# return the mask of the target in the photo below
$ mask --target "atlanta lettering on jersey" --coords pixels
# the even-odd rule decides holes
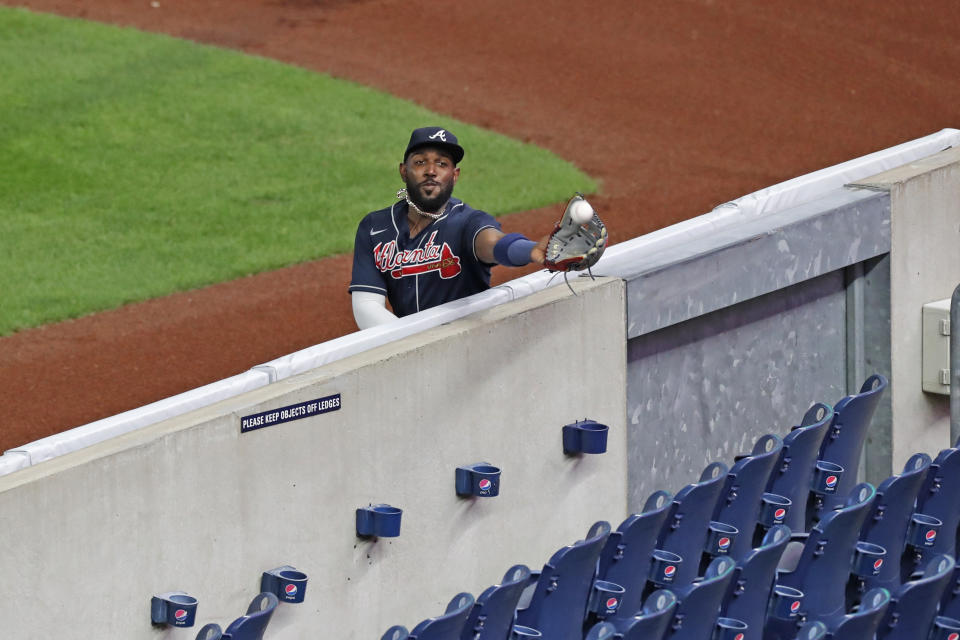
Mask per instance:
[[[446,241],[441,247],[433,243],[438,231],[434,231],[423,246],[415,249],[399,250],[395,239],[385,243],[378,243],[373,250],[374,258],[377,268],[383,273],[388,273],[395,279],[436,271],[445,279],[457,276],[461,271],[460,258],[454,254]]]

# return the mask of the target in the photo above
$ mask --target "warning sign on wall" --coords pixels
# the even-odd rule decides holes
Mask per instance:
[[[312,416],[339,410],[341,406],[341,394],[337,394],[284,407],[276,409],[241,417],[241,433],[275,425]]]

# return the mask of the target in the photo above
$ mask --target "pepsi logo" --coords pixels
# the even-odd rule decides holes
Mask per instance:
[[[488,479],[484,478],[479,481],[478,486],[481,491],[487,491],[492,487],[492,482]]]
[[[606,608],[609,610],[613,610],[617,608],[618,604],[618,599],[614,597],[609,597],[606,602]]]
[[[948,635],[947,640],[960,640],[960,633],[955,632]]]
[[[937,535],[937,531],[932,529],[926,532],[925,536],[925,540],[929,543],[931,543],[936,539]]]
[[[739,633],[735,636],[734,640],[744,640],[744,636],[745,637],[743,633]]]
[[[188,612],[183,609],[179,609],[175,611],[174,616],[177,621],[184,621],[188,616]]]
[[[878,559],[874,561],[873,566],[874,571],[878,571],[882,566],[884,561],[883,559]]]
[[[721,550],[726,550],[730,547],[731,543],[730,538],[726,537],[721,537],[718,542],[718,548]]]
[[[297,594],[298,590],[297,586],[294,584],[287,584],[284,589],[285,593],[288,597],[292,597]]]
[[[799,611],[801,605],[801,601],[797,600],[790,604],[790,611],[791,613],[795,613]]]
[[[676,565],[667,565],[664,569],[663,573],[665,577],[671,578],[675,575],[676,571]]]
[[[786,513],[786,509],[784,508],[778,508],[774,513],[774,517],[775,521],[780,521],[785,517]]]
[[[826,488],[833,488],[837,485],[838,479],[837,475],[831,475],[826,478],[825,483]]]

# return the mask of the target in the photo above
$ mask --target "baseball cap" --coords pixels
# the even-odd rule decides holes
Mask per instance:
[[[412,133],[404,155],[404,160],[406,160],[410,153],[419,147],[428,146],[434,146],[446,149],[451,155],[455,163],[459,164],[464,155],[464,150],[458,143],[457,137],[450,131],[440,127],[432,126],[415,129]]]

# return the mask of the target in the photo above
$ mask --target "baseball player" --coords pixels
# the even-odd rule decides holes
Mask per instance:
[[[548,236],[536,243],[517,233],[504,234],[498,221],[488,214],[451,196],[459,176],[464,150],[453,133],[441,127],[423,127],[413,131],[399,167],[400,176],[406,186],[397,195],[398,201],[386,208],[370,213],[359,223],[355,240],[352,277],[349,287],[355,320],[360,330],[486,290],[490,287],[491,267],[496,264],[517,267],[533,262],[544,264]],[[385,307],[388,299],[393,313]]]

